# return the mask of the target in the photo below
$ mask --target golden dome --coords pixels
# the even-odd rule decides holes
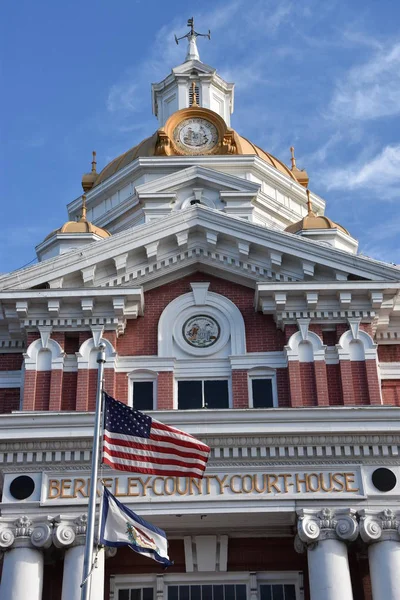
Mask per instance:
[[[193,104],[191,107],[176,112],[169,118],[164,127],[112,161],[99,173],[93,183],[93,187],[97,186],[140,157],[147,157],[167,155],[181,155],[171,142],[172,132],[176,125],[184,118],[190,116],[201,116],[214,122],[219,130],[220,136],[220,145],[217,154],[256,155],[286,176],[302,185],[307,185],[308,179],[306,172],[298,169],[292,170],[281,161],[238,134],[235,130],[228,128],[222,118],[211,110]],[[167,145],[169,150],[164,150]]]
[[[327,229],[338,229],[348,235],[350,235],[347,229],[325,216],[317,216],[312,209],[309,190],[307,188],[307,196],[308,214],[299,221],[286,227],[285,231],[294,234],[304,230]]]
[[[80,234],[91,233],[96,235],[102,238],[107,238],[111,236],[111,233],[104,229],[100,227],[96,226],[86,219],[86,198],[85,193],[82,197],[82,214],[81,218],[77,221],[69,221],[65,223],[59,228],[51,232],[45,239],[49,238],[55,234]]]

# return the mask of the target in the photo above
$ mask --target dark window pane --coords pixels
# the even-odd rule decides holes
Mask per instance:
[[[178,381],[178,409],[194,409],[202,407],[202,381]]]
[[[189,600],[189,586],[187,585],[181,585],[183,586],[179,586],[179,600]]]
[[[271,585],[261,585],[260,588],[260,600],[272,600]]]
[[[130,600],[141,600],[141,589],[131,589],[131,593]]]
[[[252,386],[253,408],[268,408],[273,407],[272,384],[272,379],[252,379]]]
[[[272,585],[272,600],[284,600],[284,596],[283,585],[281,584],[275,584],[277,585]]]
[[[192,585],[191,588],[191,600],[201,600],[201,586],[199,585]]]
[[[236,600],[246,600],[246,585],[236,585]]]
[[[133,407],[138,410],[142,411],[149,410],[153,410],[153,381],[135,381],[133,385]]]
[[[153,600],[154,591],[153,588],[143,588],[143,600]]]
[[[178,600],[178,586],[168,586],[168,600]]]
[[[202,588],[202,600],[212,600],[212,585],[203,585]]]
[[[128,589],[121,589],[123,590],[119,590],[118,596],[118,600],[129,600],[129,596],[130,590]]]
[[[228,381],[226,380],[204,380],[204,386],[205,404],[207,408],[212,409],[225,408],[229,408]]]
[[[213,588],[213,600],[224,600],[224,594],[223,585],[214,585]]]
[[[235,586],[232,584],[228,584],[224,586],[225,596],[225,600],[235,600]]]
[[[284,587],[284,591],[285,595],[284,596],[285,600],[296,600],[296,594],[295,585],[289,584],[285,584]]]

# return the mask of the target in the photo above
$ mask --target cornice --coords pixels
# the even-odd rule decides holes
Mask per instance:
[[[72,252],[14,273],[0,277],[0,287],[16,289],[27,285],[31,286],[60,277],[84,268],[88,270],[102,261],[102,255],[107,259],[158,241],[166,236],[170,236],[199,226],[207,229],[213,229],[222,234],[274,251],[295,256],[299,259],[323,265],[329,268],[356,274],[370,279],[375,277],[380,281],[383,277],[395,282],[400,278],[398,269],[372,260],[354,256],[337,249],[327,248],[311,240],[303,239],[291,234],[268,229],[202,206],[197,206],[136,228],[132,237],[132,230],[126,230],[107,239],[90,245],[79,252]]]

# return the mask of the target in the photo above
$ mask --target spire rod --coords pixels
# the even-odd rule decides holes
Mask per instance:
[[[306,189],[307,199],[307,205],[308,215],[312,215],[313,212],[312,207],[312,203],[310,197],[310,192],[309,188]]]
[[[296,169],[295,149],[294,146],[291,146],[290,149],[291,154],[291,158],[292,170],[295,169]]]
[[[196,41],[197,37],[207,37],[209,40],[211,35],[210,29],[207,34],[203,34],[195,31],[194,26],[194,17],[190,17],[187,22],[187,26],[190,27],[190,31],[186,34],[178,38],[175,34],[175,38],[176,44],[179,44],[179,41],[187,38],[188,42],[188,48],[186,56],[185,61],[186,62],[190,60],[196,60],[200,61],[200,59],[197,47],[197,43]]]
[[[97,166],[96,155],[96,151],[93,151],[92,154],[92,173],[97,173]]]
[[[86,221],[87,212],[86,203],[86,196],[85,192],[82,196],[82,210],[81,221]]]

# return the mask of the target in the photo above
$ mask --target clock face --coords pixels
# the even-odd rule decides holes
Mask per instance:
[[[217,128],[210,122],[205,119],[199,118],[190,118],[184,120],[176,127],[173,135],[175,144],[186,153],[193,154],[201,154],[206,153],[213,149],[218,142],[218,135]]]

